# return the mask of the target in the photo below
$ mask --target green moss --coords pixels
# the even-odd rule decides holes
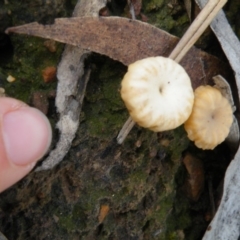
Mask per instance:
[[[148,23],[152,24],[159,28],[168,32],[174,35],[181,37],[185,31],[189,24],[189,19],[185,11],[182,10],[183,6],[178,2],[175,4],[170,4],[172,3],[166,0],[152,0],[150,1],[143,1],[143,11],[145,15],[146,15],[148,19]]]
[[[134,170],[130,175],[129,173],[128,179],[129,183],[128,188],[130,192],[134,190],[136,188],[136,184],[139,188],[139,190],[144,192],[148,189],[144,189],[144,187],[146,184],[147,179],[149,174],[140,169],[142,168],[138,168],[138,170]],[[142,169],[144,169],[143,167]]]
[[[44,45],[44,39],[37,38],[25,36],[15,36],[15,34],[12,38],[13,45],[18,47],[14,49],[14,54],[13,61],[2,68],[0,70],[6,79],[8,75],[12,75],[17,80],[11,83],[5,82],[4,87],[8,95],[17,98],[26,102],[29,102],[29,97],[31,93],[37,90],[46,91],[56,88],[56,81],[53,83],[44,83],[42,75],[42,70],[49,66],[57,66],[63,47],[63,44],[57,44],[57,52],[53,53],[49,52]]]
[[[144,10],[148,12],[155,11],[156,11],[164,6],[164,0],[154,0],[146,1],[147,0],[143,1],[143,6],[142,6]]]
[[[26,102],[29,102],[29,97],[33,91],[47,91],[51,89],[56,89],[56,82],[54,83],[47,84],[43,82],[42,73],[43,69],[49,66],[57,66],[63,49],[63,44],[56,43],[57,51],[52,53],[44,46],[44,42],[46,39],[23,35],[11,34],[10,37],[13,48],[13,52],[12,61],[5,61],[0,63],[0,72],[3,77],[0,78],[4,80],[3,85],[6,91],[7,95],[17,98]],[[57,0],[53,2],[50,2],[51,6],[48,4],[38,0],[34,2],[27,0],[23,2],[14,2],[8,1],[8,4],[0,4],[0,8],[3,12],[11,12],[11,14],[2,14],[4,24],[0,29],[4,29],[11,25],[15,26],[23,24],[27,22],[36,21],[44,19],[49,20],[61,14],[62,17],[70,14],[73,7],[70,3],[65,6],[64,0]],[[8,83],[6,79],[8,75],[12,75],[17,80],[12,83]]]
[[[189,143],[189,139],[187,138],[187,134],[183,126],[181,126],[179,127],[173,131],[172,130],[173,136],[173,141],[172,139],[170,146],[169,144],[169,149],[171,153],[172,159],[176,159],[177,161],[179,160],[179,156],[181,156],[182,152],[182,150],[187,148]]]
[[[100,67],[98,70],[93,71],[86,93],[86,99],[84,109],[84,113],[86,118],[90,120],[86,123],[88,127],[90,135],[96,137],[107,138],[112,137],[117,134],[117,133],[123,124],[126,120],[128,115],[120,96],[119,90],[122,77],[126,70],[124,66],[117,62],[110,61],[107,57],[98,57],[95,59]],[[113,126],[115,127],[115,131],[113,133]],[[91,105],[93,102],[94,106]]]
[[[225,7],[224,6],[224,10],[227,16],[227,18],[230,23],[232,28],[235,32],[239,39],[240,37],[240,23],[239,19],[240,3],[239,1],[228,1]]]
[[[66,216],[62,216],[60,215],[59,221],[59,225],[64,229],[68,231],[72,231],[73,230],[77,227],[75,222],[73,220],[71,216],[72,215]]]

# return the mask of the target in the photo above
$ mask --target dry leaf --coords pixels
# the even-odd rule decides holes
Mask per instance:
[[[184,156],[183,160],[183,164],[185,165],[188,175],[188,179],[185,182],[184,186],[184,190],[186,194],[190,199],[197,202],[204,188],[204,172],[203,165],[202,161],[191,154],[189,153],[188,153]]]
[[[7,33],[14,32],[37,36],[51,39],[76,46],[108,56],[113,59],[121,62],[127,65],[137,60],[151,56],[163,56],[168,57],[179,39],[171,35],[166,32],[151,25],[140,21],[117,17],[84,17],[82,18],[62,18],[56,19],[54,25],[41,25],[36,22],[20,26],[7,29]],[[231,78],[229,73],[229,69],[228,65],[224,64],[216,58],[194,47],[192,47],[181,62],[181,64],[189,74],[194,88],[203,84],[212,83],[212,77],[219,73],[227,79]]]
[[[200,11],[199,7],[195,4],[194,0],[184,0],[184,2],[185,8],[189,18],[190,22],[193,22],[196,17],[197,17],[200,12]]]
[[[99,223],[102,223],[107,215],[108,215],[110,208],[108,205],[101,205],[99,213],[98,218]]]
[[[192,20],[192,0],[184,0],[184,3],[188,16],[191,22]]]

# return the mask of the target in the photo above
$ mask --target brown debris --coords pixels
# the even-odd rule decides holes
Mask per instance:
[[[45,83],[48,83],[54,81],[56,78],[56,74],[57,70],[56,67],[50,66],[51,67],[47,67],[43,70],[42,71],[42,75]]]
[[[56,52],[57,48],[56,47],[56,42],[53,40],[46,40],[44,43],[44,45],[49,51],[53,53]]]
[[[41,25],[35,22],[17,27],[8,28],[7,33],[11,32],[27,34],[41,37],[50,38],[62,42],[76,46],[102,54],[106,55],[113,59],[121,62],[127,65],[137,60],[151,56],[163,56],[168,57],[178,42],[178,38],[162,30],[143,22],[117,17],[81,17],[83,18],[56,19],[54,25]],[[212,83],[212,77],[219,74],[228,79],[232,77],[229,73],[229,66],[213,56],[194,47],[193,46],[180,63],[185,69],[191,78],[194,89],[200,85]]]
[[[187,153],[184,158],[183,161],[184,164],[188,173],[188,177],[185,183],[184,188],[185,191],[187,195],[191,200],[196,201],[198,200],[203,190],[204,186],[204,174],[203,165],[201,160],[188,153]]]
[[[141,21],[146,22],[148,22],[148,17],[142,13],[140,13]]]
[[[107,7],[103,7],[105,8],[100,9],[99,14],[99,16],[106,17],[110,16],[110,13],[108,8]]]
[[[108,215],[110,208],[108,205],[101,205],[99,213],[98,218],[99,223],[102,223],[107,215]]]
[[[32,106],[38,109],[46,115],[48,111],[49,106],[48,97],[45,93],[39,92],[35,92],[32,94],[31,101]]]

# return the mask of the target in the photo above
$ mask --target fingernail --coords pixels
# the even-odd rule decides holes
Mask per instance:
[[[48,149],[51,142],[52,134],[51,127],[48,120],[44,114],[38,110],[34,108],[28,107],[24,107],[17,110],[6,113],[3,117],[3,126],[2,124],[3,139],[8,160],[17,165],[27,165],[35,162],[41,158],[45,154]]]

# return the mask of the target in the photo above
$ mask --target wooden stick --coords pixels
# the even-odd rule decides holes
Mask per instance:
[[[184,35],[180,40],[172,52],[169,57],[177,62],[180,62],[185,55],[189,50],[195,43],[210,24],[213,19],[224,5],[227,1],[228,0],[210,0],[202,10],[191,25]]]
[[[169,56],[169,57],[179,63],[189,50],[195,43],[205,30],[210,24],[213,19],[224,5],[227,1],[228,0],[209,0],[209,1],[202,10],[191,25],[190,26],[184,35],[180,40],[172,52]],[[122,144],[122,143],[125,139],[135,124],[135,123],[130,116],[124,125],[117,136],[117,140],[118,144]]]
[[[125,139],[126,138],[128,134],[131,130],[135,124],[135,122],[133,121],[131,117],[129,117],[123,126],[119,133],[117,137],[117,142],[118,144],[122,144]]]
[[[132,0],[128,0],[129,10],[130,8],[130,13],[132,17],[133,20],[136,20],[136,17],[134,8],[134,4],[133,4]]]

